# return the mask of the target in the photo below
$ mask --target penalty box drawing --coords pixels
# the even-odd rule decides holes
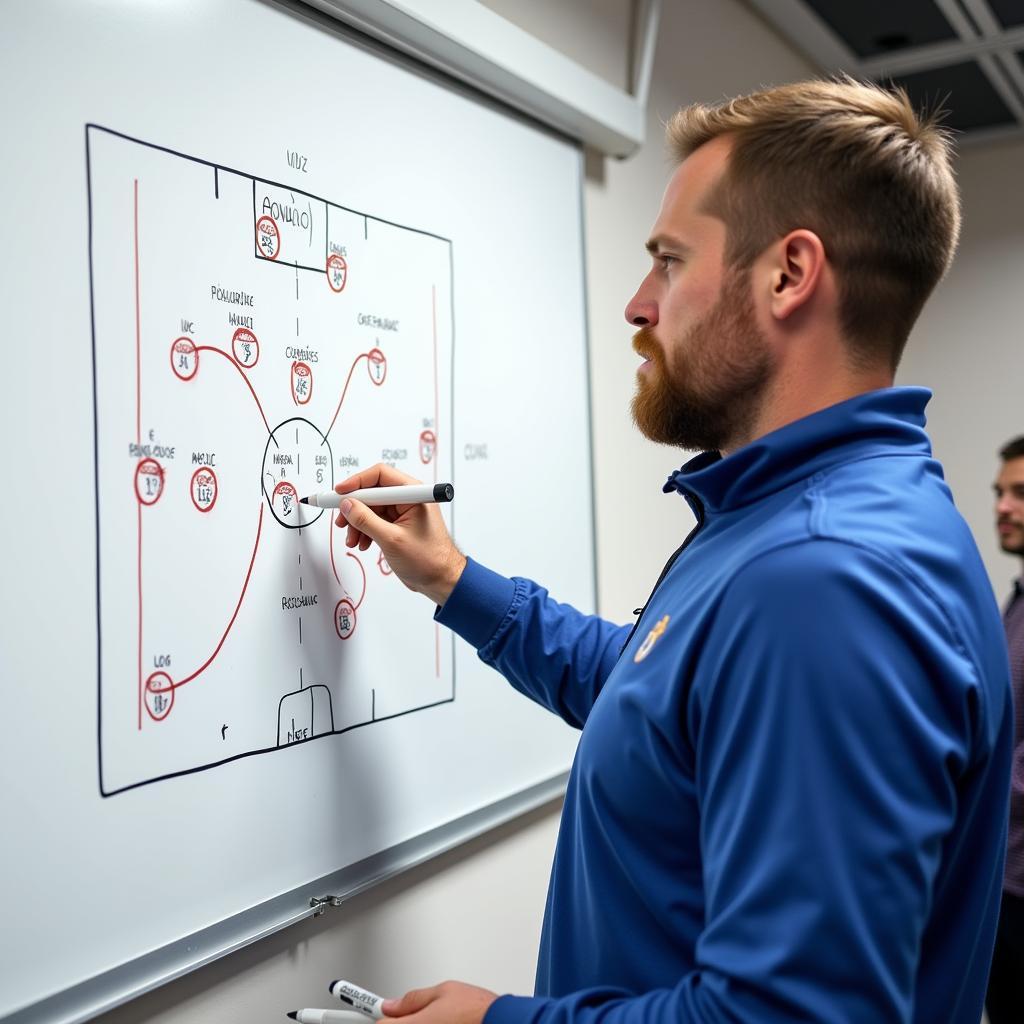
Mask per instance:
[[[404,590],[379,552],[348,552],[331,513],[298,502],[306,494],[330,490],[338,480],[383,460],[428,483],[452,478],[452,245],[447,238],[355,210],[297,188],[89,124],[86,135],[95,414],[99,756],[100,790],[105,795],[368,725],[455,700],[453,640],[439,631],[420,597]]]

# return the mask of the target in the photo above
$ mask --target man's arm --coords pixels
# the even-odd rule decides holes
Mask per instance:
[[[507,579],[469,559],[457,585],[436,615],[437,620],[455,631],[477,649],[481,660],[497,669],[516,689],[578,728],[582,726],[616,662],[630,629],[584,613],[551,598],[546,590],[531,581],[520,578]]]

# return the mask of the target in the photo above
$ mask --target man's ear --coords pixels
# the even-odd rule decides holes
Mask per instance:
[[[802,308],[812,299],[820,285],[826,259],[824,245],[817,234],[807,229],[798,229],[791,232],[773,246],[770,267],[771,294],[770,305],[772,316],[778,320],[785,320]]]

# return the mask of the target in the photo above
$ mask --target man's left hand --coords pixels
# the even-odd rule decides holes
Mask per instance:
[[[404,1018],[404,1024],[481,1024],[489,1007],[497,998],[497,993],[461,982],[447,981],[435,987],[409,991],[399,999],[388,1000],[383,1003],[382,1010],[389,1018]]]

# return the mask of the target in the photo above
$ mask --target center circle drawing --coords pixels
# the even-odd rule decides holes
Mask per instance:
[[[298,503],[301,497],[334,490],[333,459],[329,442],[315,425],[303,417],[294,417],[279,424],[269,435],[263,458],[261,482],[262,492],[276,520],[284,527],[294,529],[310,526],[323,514],[324,510]]]

